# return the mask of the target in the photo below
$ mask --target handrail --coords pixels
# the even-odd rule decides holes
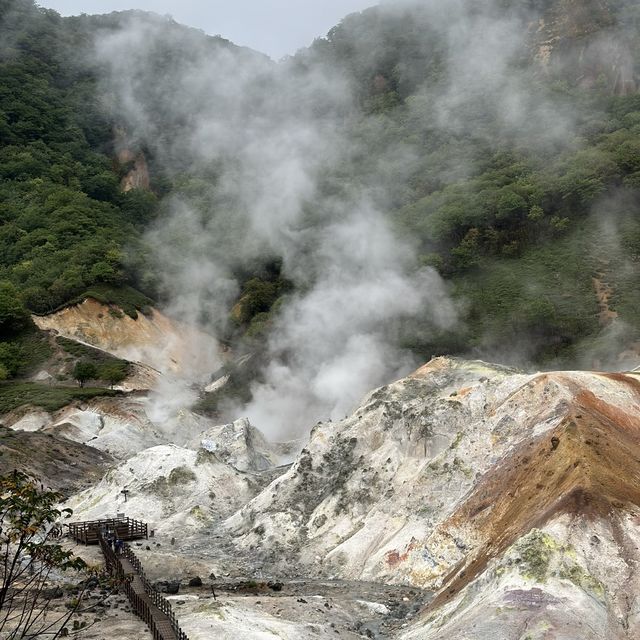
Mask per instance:
[[[188,636],[180,627],[176,617],[168,600],[155,590],[145,575],[142,564],[129,545],[124,546],[121,556],[127,559],[135,571],[135,577],[139,578],[144,590],[144,597],[134,590],[132,576],[125,576],[121,561],[111,546],[99,533],[99,542],[108,570],[120,581],[135,613],[147,624],[155,640],[166,640],[158,626],[151,607],[153,606],[167,617],[177,640],[188,640]]]
[[[84,544],[97,543],[99,534],[105,529],[109,529],[114,530],[119,537],[127,539],[133,539],[148,538],[148,524],[128,517],[124,517],[106,518],[97,520],[71,523],[67,524],[69,535]]]
[[[170,602],[157,591],[155,589],[147,578],[142,564],[129,545],[124,546],[123,554],[129,561],[136,571],[141,580],[148,595],[151,599],[153,603],[161,612],[167,616],[176,635],[179,640],[188,640],[186,633],[183,632],[178,624],[177,619],[172,609]]]

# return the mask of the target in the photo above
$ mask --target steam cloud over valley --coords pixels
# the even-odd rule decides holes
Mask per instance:
[[[255,330],[266,350],[247,402],[223,405],[229,418],[245,415],[272,437],[294,437],[316,420],[342,417],[368,390],[406,372],[416,364],[410,351],[400,347],[409,327],[418,327],[421,334],[453,329],[459,321],[457,307],[437,271],[419,258],[415,241],[400,231],[391,213],[402,207],[405,183],[416,179],[416,167],[426,164],[413,141],[389,140],[389,122],[374,108],[362,116],[362,91],[347,68],[321,55],[325,40],[277,64],[260,54],[177,27],[172,21],[133,13],[122,16],[116,29],[104,31],[96,44],[96,57],[103,71],[102,89],[109,110],[117,115],[133,147],[150,150],[158,173],[172,178],[174,188],[164,201],[162,215],[146,237],[168,313],[223,340],[234,332],[230,322],[248,274],[273,269],[286,285],[268,319]],[[444,186],[474,172],[474,161],[466,155],[465,139],[481,140],[489,149],[496,131],[512,137],[514,148],[572,146],[578,112],[572,104],[536,94],[523,70],[513,71],[528,50],[531,25],[540,17],[521,9],[506,12],[501,3],[448,2],[394,3],[376,8],[381,22],[407,26],[406,13],[411,12],[429,80],[404,77],[402,68],[369,79],[374,84],[412,82],[416,89],[404,108],[404,122],[424,121],[423,136],[450,136],[445,172],[441,160],[426,177]],[[203,383],[223,363],[222,359],[184,374]],[[381,140],[376,159],[362,140]],[[359,43],[357,33],[351,33],[351,57],[357,60]],[[476,115],[479,108],[492,115],[486,121]],[[349,33],[349,18],[340,27]]]
[[[188,193],[171,197],[162,220],[148,235],[156,255],[161,284],[169,299],[168,312],[190,324],[198,323],[218,335],[240,290],[233,269],[265,259],[282,257],[284,275],[293,282],[296,292],[289,296],[269,331],[264,381],[253,385],[253,398],[246,407],[236,409],[272,435],[289,436],[316,419],[342,416],[369,389],[404,372],[413,364],[408,354],[392,347],[394,325],[404,317],[425,316],[441,327],[455,322],[455,313],[442,281],[433,269],[418,269],[410,247],[397,238],[369,189],[343,183],[329,184],[331,169],[353,151],[343,132],[354,106],[351,88],[339,73],[312,67],[297,72],[292,61],[278,66],[252,52],[222,48],[201,49],[160,77],[154,72],[156,47],[173,36],[172,23],[132,18],[122,29],[98,42],[99,59],[109,61],[109,90],[125,109],[122,115],[131,134],[154,150],[159,159],[174,175],[186,172],[202,177],[194,188],[208,204],[198,206]],[[176,136],[153,128],[159,111],[172,122],[185,122]],[[211,362],[209,374],[220,364]],[[392,150],[388,162],[397,161]]]

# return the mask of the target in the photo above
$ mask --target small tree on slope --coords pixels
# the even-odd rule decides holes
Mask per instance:
[[[0,637],[8,640],[46,638],[59,638],[62,629],[77,611],[81,597],[75,599],[71,608],[60,613],[54,613],[51,606],[55,591],[47,588],[48,580],[58,572],[86,570],[86,563],[54,542],[59,532],[58,520],[71,516],[71,510],[55,508],[63,496],[56,492],[46,490],[32,478],[18,471],[0,476]]]
[[[89,361],[80,361],[76,363],[73,372],[73,376],[78,382],[80,387],[83,387],[86,381],[96,379],[98,376],[98,371],[96,365]]]

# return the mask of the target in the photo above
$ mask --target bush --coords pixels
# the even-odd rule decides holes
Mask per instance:
[[[27,405],[38,406],[49,412],[57,411],[75,400],[87,400],[97,397],[104,396],[111,397],[120,395],[120,392],[104,388],[57,387],[38,383],[16,382],[5,382],[0,385],[0,413],[6,413],[22,406]]]

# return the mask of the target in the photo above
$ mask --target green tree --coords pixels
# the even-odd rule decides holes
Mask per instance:
[[[0,333],[11,333],[19,330],[23,328],[28,324],[30,316],[23,303],[15,286],[8,282],[0,282]]]
[[[98,374],[101,379],[107,381],[111,387],[118,383],[123,381],[127,376],[127,363],[121,362],[111,362],[99,367]]]
[[[89,380],[93,380],[98,378],[98,368],[94,363],[86,360],[83,360],[76,363],[73,372],[73,376],[78,382],[80,387],[83,387],[85,382]]]
[[[63,498],[62,494],[44,489],[40,483],[22,472],[16,471],[0,477],[0,548],[2,561],[0,565],[0,637],[10,640],[60,637],[62,630],[76,612],[84,594],[84,587],[74,600],[68,611],[58,615],[52,614],[51,603],[56,591],[47,587],[53,572],[85,571],[86,563],[55,542],[61,531],[61,519],[70,517],[72,512],[68,509],[60,509],[56,506]]]

